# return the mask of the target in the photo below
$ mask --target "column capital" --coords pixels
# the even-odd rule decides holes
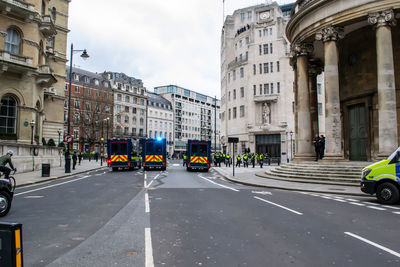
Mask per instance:
[[[292,57],[304,56],[308,56],[309,55],[313,52],[314,48],[313,44],[311,43],[296,43],[291,47],[291,51]]]
[[[371,12],[368,16],[368,23],[378,28],[378,27],[383,26],[396,26],[397,22],[396,23],[395,15],[393,9],[388,9],[390,10],[385,10],[372,13]]]
[[[308,71],[309,76],[316,76],[322,73],[324,69],[322,62],[318,59],[315,59],[313,58],[309,60]]]
[[[343,27],[341,27],[330,25],[316,32],[315,37],[316,40],[319,41],[327,42],[330,41],[337,41],[340,39],[344,38],[344,32]]]

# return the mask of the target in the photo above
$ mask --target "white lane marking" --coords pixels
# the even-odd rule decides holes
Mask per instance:
[[[383,208],[372,206],[366,206],[367,208],[379,210],[385,210],[387,209]]]
[[[353,199],[347,199],[348,201],[359,202],[359,200]]]
[[[383,207],[397,210],[400,210],[400,208],[387,205],[380,205]]]
[[[334,198],[326,196],[320,196],[325,199],[329,199],[332,200]]]
[[[345,234],[346,234],[362,241],[376,247],[389,253],[395,256],[400,258],[400,253],[397,252],[385,247],[380,245],[376,243],[366,239],[355,234],[349,232],[345,232]]]
[[[180,166],[180,164],[172,164],[172,166],[177,167],[175,166]]]
[[[145,228],[145,266],[148,267],[154,267],[153,254],[152,248],[151,233],[151,229],[149,228]]]
[[[400,215],[400,212],[394,212],[392,213]]]
[[[58,186],[74,182],[85,179],[92,176],[83,176],[83,177],[68,181],[53,185],[47,186],[41,188],[30,190],[28,191],[15,194],[13,195],[16,196],[27,194],[33,192],[42,190]]]
[[[267,191],[252,191],[253,194],[270,195],[272,195],[272,193]]]
[[[148,213],[150,212],[149,199],[148,193],[146,191],[145,196],[145,212]]]
[[[27,196],[23,198],[27,199],[37,199],[45,197],[43,196]]]
[[[291,209],[275,203],[273,202],[271,202],[267,200],[263,199],[259,197],[254,196],[254,198],[270,204],[273,205],[274,205],[281,208],[289,211],[298,215],[302,215],[304,214],[297,211]]]
[[[237,192],[241,191],[234,188],[223,185],[215,182],[211,180],[200,175],[198,175],[199,177],[208,181],[209,181],[209,182],[224,188],[229,189],[236,192]]]
[[[157,174],[147,186],[147,188],[150,187],[151,183],[152,184],[154,180],[158,178],[158,176],[162,173],[158,173],[160,174]]]
[[[366,204],[375,206],[379,206],[380,204],[368,202],[366,201],[363,202]]]
[[[147,177],[147,173],[145,171],[144,176],[144,188],[147,188],[146,181]]]
[[[337,199],[333,198],[332,200],[334,200],[340,202],[346,202],[346,201],[341,199]]]
[[[349,202],[349,204],[360,206],[364,206],[366,205],[361,203],[355,202]]]

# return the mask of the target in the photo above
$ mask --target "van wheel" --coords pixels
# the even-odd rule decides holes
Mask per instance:
[[[112,171],[114,172],[118,171],[118,167],[112,167]]]
[[[377,189],[376,196],[379,203],[384,204],[394,204],[398,202],[399,200],[399,194],[400,196],[399,190],[396,186],[391,183],[384,183],[380,185],[379,185]]]
[[[11,199],[10,195],[6,192],[5,191],[1,191],[0,194],[0,217],[7,215],[11,207]]]

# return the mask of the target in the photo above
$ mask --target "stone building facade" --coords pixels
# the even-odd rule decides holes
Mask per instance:
[[[113,104],[114,97],[110,82],[103,75],[72,67],[71,92],[71,98],[70,127],[69,131],[73,138],[72,149],[81,151],[83,153],[92,153],[96,152],[101,153],[106,145],[107,137],[112,137],[113,113]],[[69,89],[69,81],[65,85],[64,117],[65,121],[64,132],[67,132],[68,101]],[[69,66],[66,73],[69,78]],[[101,138],[104,139],[102,143]]]
[[[174,151],[174,113],[172,105],[170,101],[159,95],[155,94],[151,92],[147,92],[148,96],[147,105],[147,110],[148,114],[147,119],[147,137],[152,138],[157,138],[159,137],[166,138],[168,155],[172,156]]]
[[[14,149],[16,154],[16,160],[21,160],[20,171],[36,168],[44,161],[48,161],[54,164],[60,164],[58,148],[51,152],[51,148],[44,148],[40,145],[43,136],[46,140],[51,139],[58,140],[58,130],[63,128],[63,111],[65,76],[66,50],[68,28],[68,14],[69,0],[15,0],[13,1],[0,1],[0,97],[1,101],[0,126],[0,139],[4,148],[9,147]],[[33,156],[33,149],[38,156]]]
[[[111,72],[104,72],[103,74],[111,83],[114,94],[114,105],[113,136],[116,137],[125,137],[140,138],[145,137],[147,131],[146,127],[147,107],[147,91],[143,84],[142,80],[130,77],[123,73]]]
[[[174,85],[154,87],[154,92],[162,96],[171,102],[174,112],[174,157],[181,157],[186,150],[187,140],[192,139],[211,140],[213,150],[214,152],[215,142],[217,151],[220,151],[220,100],[214,98],[197,92]],[[217,140],[215,141],[215,136]]]
[[[292,65],[295,72],[296,110],[296,158],[303,161],[312,157],[312,136],[317,120],[312,114],[315,104],[314,98],[307,93],[315,86],[315,77],[310,75],[310,71],[324,71],[325,103],[326,160],[350,160],[355,161],[376,160],[387,156],[397,148],[399,143],[400,81],[400,66],[395,62],[400,62],[400,28],[395,24],[400,15],[400,2],[392,0],[358,0],[354,1],[340,0],[298,0],[292,10],[291,18],[285,31],[292,47]]]
[[[249,148],[251,152],[266,153],[273,157],[278,157],[285,162],[292,153],[291,143],[295,139],[294,130],[294,102],[293,83],[294,75],[289,63],[290,59],[290,44],[285,35],[285,28],[290,17],[290,12],[292,5],[279,6],[275,1],[271,4],[262,4],[237,10],[231,15],[227,16],[223,26],[221,38],[221,83],[222,143],[224,151],[232,152],[232,146],[227,143],[228,137],[239,137],[239,144],[235,145],[237,153],[243,153]]]

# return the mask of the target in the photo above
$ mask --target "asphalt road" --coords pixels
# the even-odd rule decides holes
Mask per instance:
[[[215,172],[186,172],[178,162],[170,162],[167,171],[123,171],[119,172],[99,171],[18,190],[11,212],[1,221],[23,222],[24,266],[210,266],[400,266],[400,244],[399,240],[400,206],[383,206],[375,202],[374,198],[355,198],[318,194],[264,189],[236,185],[224,180]]]

